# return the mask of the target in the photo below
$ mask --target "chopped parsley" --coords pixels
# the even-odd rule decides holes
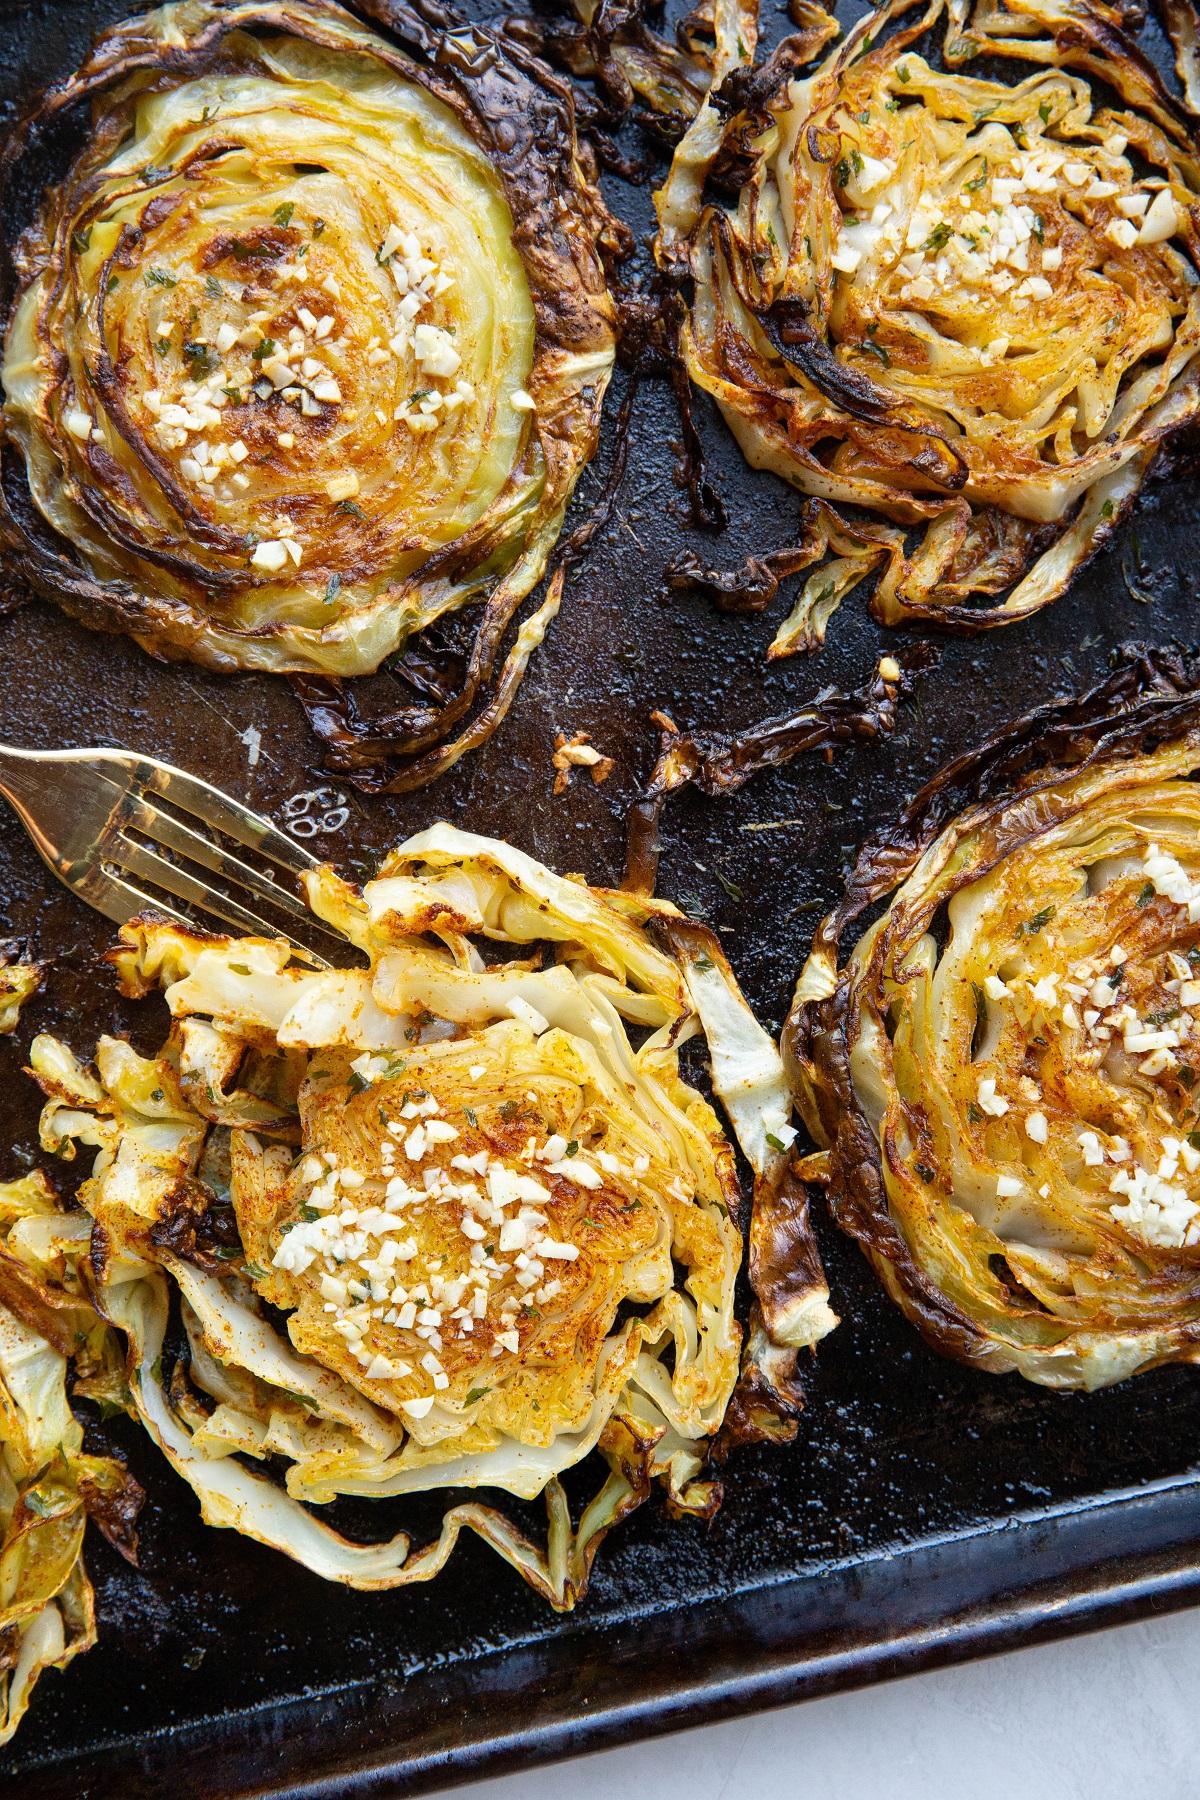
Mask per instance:
[[[325,592],[324,601],[325,605],[332,605],[336,600],[342,584],[341,574],[335,573],[329,578]]]
[[[488,1394],[492,1388],[484,1386],[470,1389],[467,1394],[465,1403],[469,1405],[473,1404]]]
[[[921,247],[925,253],[936,254],[946,245],[952,234],[952,227],[944,221],[935,226]]]
[[[149,287],[157,286],[168,289],[173,289],[178,285],[177,279],[165,271],[157,268],[151,267],[144,272],[144,283]]]
[[[293,202],[286,202],[277,207],[273,214],[274,223],[282,228],[287,228],[290,224],[295,209]]]
[[[277,348],[276,340],[269,337],[264,337],[251,353],[252,359],[261,362],[274,355]]]

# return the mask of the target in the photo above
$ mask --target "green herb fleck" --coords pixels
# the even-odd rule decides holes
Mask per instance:
[[[491,1391],[490,1386],[471,1388],[467,1393],[465,1403],[469,1405],[473,1404],[484,1397]]]
[[[276,341],[269,337],[264,337],[251,353],[253,360],[262,362],[274,355],[277,347]]]
[[[119,284],[119,278],[115,273],[110,275],[107,285],[106,291],[110,293],[114,291]]]
[[[282,228],[287,228],[290,224],[294,211],[294,203],[288,202],[282,204],[275,209],[273,216],[275,223]]]
[[[923,251],[934,255],[941,250],[949,240],[952,234],[952,227],[944,221],[935,226],[922,246]]]
[[[507,1100],[500,1105],[499,1113],[502,1120],[506,1123],[511,1122],[518,1110],[517,1102],[511,1100]]]
[[[1197,1081],[1197,1073],[1189,1066],[1183,1063],[1177,1072],[1180,1083],[1190,1091]]]
[[[324,604],[331,605],[335,603],[342,584],[341,574],[335,573],[329,578],[324,597]]]
[[[1102,516],[1106,519],[1110,519],[1114,511],[1114,504],[1111,498],[1106,498],[1101,508]]]
[[[967,1116],[970,1122],[974,1124],[978,1124],[982,1122],[983,1116],[980,1110],[974,1101],[970,1101],[967,1106]]]
[[[875,342],[873,338],[869,336],[860,342],[859,348],[875,356],[881,363],[884,368],[890,369],[891,365],[890,357],[885,347]],[[831,584],[828,591],[832,591]]]
[[[896,73],[898,79],[904,84],[908,84],[911,78],[910,73],[905,65],[902,64],[897,66]]]
[[[979,110],[973,114],[973,120],[976,127],[985,120],[993,115],[999,108],[1000,102],[996,102],[990,106]]]
[[[352,516],[365,522],[366,516],[354,501],[346,499],[336,505],[334,510],[345,515]]]
[[[205,285],[206,291],[211,297],[219,299],[225,298],[225,291],[220,281],[214,275],[208,274]]]
[[[1045,927],[1054,916],[1056,908],[1052,905],[1048,905],[1035,914],[1028,922],[1017,926],[1017,935],[1036,935]]]
[[[778,1137],[771,1133],[765,1133],[766,1141],[774,1150],[781,1153],[785,1152],[786,1148],[784,1144]]]
[[[307,1204],[301,1204],[299,1211],[300,1220],[306,1223],[312,1223],[317,1221],[321,1216],[319,1210]]]
[[[1159,1027],[1180,1016],[1181,1008],[1177,1006],[1147,1016],[1146,1024],[1155,1028]]]
[[[314,238],[319,238],[323,233],[325,229],[325,221],[319,217],[314,220],[312,230],[312,234]]]
[[[567,1158],[571,1158],[577,1155],[579,1150],[579,1144],[577,1140],[570,1140],[567,1145],[565,1154]]]
[[[1042,102],[1038,108],[1038,115],[1044,125],[1048,124],[1051,116],[1052,109],[1049,102]]]
[[[151,267],[144,272],[144,283],[149,287],[157,286],[168,289],[173,289],[178,285],[177,279],[165,271],[160,269]]]
[[[251,972],[249,966],[242,963],[231,963],[228,966],[231,971],[246,976],[250,976]]]
[[[349,1077],[347,1085],[350,1093],[355,1094],[361,1093],[369,1084],[363,1075],[358,1071],[352,1071]]]
[[[244,1266],[246,1272],[252,1280],[259,1281],[266,1279],[267,1272],[256,1263],[246,1259]]]
[[[980,191],[987,183],[989,172],[989,166],[987,160],[983,159],[981,163],[981,168],[979,174],[969,182],[964,184],[964,192],[974,193]]]
[[[918,1162],[915,1166],[915,1171],[922,1180],[927,1183],[931,1183],[935,1178],[935,1171],[927,1165]]]
[[[719,871],[715,871],[716,879],[723,890],[730,899],[740,902],[745,900],[745,893],[737,884],[730,880]]]
[[[207,344],[196,341],[188,341],[183,346],[182,352],[189,365],[189,374],[192,380],[198,382],[211,373],[218,367],[219,360]]]
[[[474,1110],[468,1107],[463,1109],[465,1116],[472,1127],[478,1129],[478,1119]]]
[[[1044,220],[1041,214],[1035,214],[1034,219],[1033,234],[1040,245],[1044,245]]]
[[[711,971],[715,966],[713,958],[706,953],[703,953],[695,959],[695,968],[699,971],[704,972]]]
[[[234,405],[242,405],[242,395],[241,390],[237,388],[226,387],[222,390],[226,396]]]
[[[1154,896],[1154,887],[1152,882],[1147,881],[1140,890],[1136,904],[1139,909],[1143,909],[1150,903]]]

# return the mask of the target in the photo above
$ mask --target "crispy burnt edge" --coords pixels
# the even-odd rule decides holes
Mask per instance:
[[[1001,814],[1015,799],[1030,797],[1101,763],[1130,760],[1200,727],[1200,650],[1179,646],[1155,647],[1129,642],[1114,653],[1115,666],[1108,678],[1081,696],[1038,707],[946,766],[921,789],[895,823],[864,843],[842,899],[817,928],[812,946],[834,979],[842,936],[861,913],[900,887],[941,832],[967,812],[973,826]],[[880,1148],[855,1091],[850,1069],[851,1032],[859,985],[843,967],[828,998],[794,1000],[781,1038],[784,1063],[798,1107],[812,1136],[829,1150],[829,1209],[837,1226],[860,1245],[888,1293],[933,1349],[978,1368],[994,1353],[994,1345],[924,1272],[890,1214]],[[1016,836],[1022,841],[1040,834],[1036,825]]]
[[[904,460],[922,467],[942,482],[948,502],[965,483],[967,468],[944,433],[859,371],[846,369],[812,325],[805,301],[787,296],[764,308],[744,293],[743,298],[785,363],[796,366],[829,403],[851,419],[889,428],[902,438],[915,437],[920,447]],[[1142,28],[1146,15],[1141,0],[1085,0],[1087,13],[1064,21],[1055,36],[1065,66],[1096,74],[1096,53],[1127,66],[1179,133],[1195,139],[1200,106],[1200,19],[1195,0],[1153,0],[1156,16],[1172,48],[1183,97],[1177,98],[1130,34]],[[785,39],[758,71],[732,74],[712,101],[726,121],[720,144],[705,173],[706,200],[697,226],[686,241],[669,247],[660,259],[679,293],[687,291],[690,248],[699,230],[714,229],[735,268],[729,221],[718,212],[708,226],[713,191],[735,200],[750,177],[759,153],[754,140],[772,124],[772,110],[795,73],[822,45],[797,58],[796,51],[811,38],[807,28],[800,39]],[[778,573],[790,574],[791,545],[748,560],[730,575],[704,568],[697,557],[678,557],[666,577],[671,587],[697,587],[723,611],[760,611],[778,586]],[[906,603],[908,620],[955,636],[973,637],[1029,615],[1009,613],[1003,604],[977,607],[924,601]],[[920,38],[926,24],[902,26],[897,23],[919,0],[884,0],[876,14],[856,23],[840,48],[839,74],[895,27],[898,51]],[[1161,438],[1150,446],[1151,459],[1136,490],[1117,502],[1072,572],[1072,578],[1110,542],[1163,450]],[[1007,586],[1022,580],[1056,536],[1064,535],[1083,503],[1082,499],[1057,531],[1031,532],[1022,564]],[[809,0],[789,0],[793,19],[808,26]],[[869,602],[871,613],[887,625],[899,622],[883,614],[872,592]],[[1195,424],[1188,418],[1165,434],[1166,441]],[[943,36],[958,29],[949,10],[942,25]],[[780,60],[776,80],[769,80],[776,57]],[[760,401],[770,412],[770,396]],[[682,369],[683,385],[692,378]]]
[[[748,1243],[748,1274],[754,1298],[744,1336],[738,1379],[719,1429],[707,1451],[708,1466],[723,1464],[732,1450],[761,1442],[791,1443],[798,1434],[796,1420],[806,1400],[797,1369],[798,1346],[783,1340],[782,1331],[808,1301],[828,1305],[829,1290],[810,1216],[808,1191],[789,1159],[781,1158],[776,1168],[754,1178],[748,1233],[735,1221]],[[709,927],[665,907],[646,921],[649,935],[658,946],[684,966],[704,955],[717,965],[732,990],[741,992],[718,936]],[[721,1501],[719,1487],[712,1511]]]
[[[606,347],[617,335],[605,272],[632,244],[627,230],[609,211],[578,162],[573,97],[569,87],[517,44],[504,41],[434,0],[362,0],[357,10],[388,34],[380,39],[380,60],[445,103],[496,170],[516,223],[514,239],[533,297],[539,347],[574,354]],[[400,783],[404,789],[425,785],[465,748],[478,747],[502,719],[534,646],[507,661],[496,695],[456,745],[439,745],[491,682],[502,638],[516,606],[485,602],[461,679],[450,685],[417,680],[437,704],[405,707],[378,724],[361,724],[337,677],[304,677],[298,693],[313,729],[348,760],[413,759]],[[9,131],[0,152],[0,206],[18,183],[24,157],[65,113],[141,69],[181,79],[217,61],[227,36],[240,29],[263,29],[322,43],[355,16],[327,0],[309,0],[304,10],[265,0],[264,4],[230,4],[183,44],[167,44],[135,18],[102,34],[78,71],[40,94]],[[149,638],[151,654],[164,659],[180,650],[152,644],[157,633],[202,640],[207,623],[188,603],[148,593],[126,581],[98,582],[89,576],[70,545],[37,513],[16,447],[7,439],[0,447],[0,545],[8,554],[0,611],[12,610],[32,593],[55,602],[91,629]],[[45,242],[38,254],[29,235],[16,250],[0,242],[0,314],[6,330],[17,297],[51,251]],[[575,451],[558,426],[552,452],[581,468],[598,443],[601,403],[594,398],[576,405]],[[200,585],[212,585],[205,570],[190,573]]]
[[[938,652],[928,643],[918,642],[902,647],[893,658],[883,660],[868,683],[849,695],[831,686],[793,713],[776,716],[732,735],[681,731],[665,712],[650,715],[660,729],[660,749],[646,788],[627,814],[626,868],[622,885],[626,891],[649,895],[654,890],[661,847],[657,832],[666,798],[692,785],[711,798],[730,796],[759,771],[780,766],[805,750],[831,753],[836,746],[859,740],[874,741],[895,731],[900,704],[912,696],[918,676],[937,664]],[[895,668],[884,673],[889,660]]]

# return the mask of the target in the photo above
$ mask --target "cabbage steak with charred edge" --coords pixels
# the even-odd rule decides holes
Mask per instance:
[[[858,22],[826,60],[802,78],[793,70],[706,136],[699,161],[680,152],[659,195],[658,261],[669,278],[694,285],[681,351],[693,382],[713,395],[752,466],[774,471],[810,497],[799,545],[780,554],[794,566],[819,561],[769,652],[776,657],[818,647],[841,599],[872,575],[872,611],[886,625],[917,618],[965,634],[1008,624],[1054,601],[1129,510],[1162,444],[1200,415],[1200,145],[1195,114],[1173,96],[1103,0],[1014,0],[1007,8],[892,0]],[[962,72],[982,54],[1040,65],[1015,84]],[[918,48],[936,32],[941,68]],[[711,586],[723,578],[680,564]],[[734,190],[736,206],[713,198]]]
[[[523,624],[481,728],[445,743],[493,682],[504,631],[543,572],[579,471],[593,453],[614,352],[614,313],[602,266],[621,234],[578,162],[570,92],[530,57],[428,0],[369,7],[400,48],[328,0],[184,2],[109,29],[74,76],[47,91],[9,135],[0,164],[0,191],[11,192],[31,147],[68,110],[87,100],[97,109],[91,139],[5,263],[7,436],[0,530],[14,576],[96,629],[128,632],[153,654],[225,670],[256,668],[335,678],[371,671],[434,620],[468,604],[482,606],[469,651],[450,684],[393,721],[394,753],[409,760],[410,786],[431,779],[495,728],[562,597],[560,580]]]
[[[833,1218],[860,1244],[890,1295],[933,1347],[972,1366],[1060,1388],[1098,1388],[1150,1367],[1200,1356],[1199,1134],[1188,1047],[1200,984],[1188,985],[1200,956],[1200,787],[1200,663],[1194,653],[1126,647],[1111,678],[1079,699],[1045,705],[943,771],[861,852],[844,899],[818,928],[784,1033],[784,1055],[806,1125],[826,1153]],[[866,909],[891,896],[888,908],[839,968],[841,939]]]
[[[464,1527],[476,1531],[557,1609],[581,1597],[599,1540],[661,1480],[670,1510],[710,1517],[721,1492],[704,1467],[737,1380],[741,1333],[732,1306],[741,1249],[734,1154],[710,1106],[679,1074],[678,1047],[703,1031],[714,1085],[762,1190],[785,1183],[791,1098],[777,1047],[752,1017],[714,937],[664,903],[559,877],[511,846],[439,824],[400,845],[361,891],[323,867],[307,881],[312,909],[364,953],[371,967],[318,972],[293,963],[287,943],[205,935],[146,917],[125,927],[114,959],[130,996],[163,989],[175,1024],[159,1058],[141,1058],[124,1040],[101,1039],[93,1075],[56,1039],[36,1039],[31,1062],[46,1095],[42,1143],[61,1156],[89,1143],[101,1152],[79,1196],[95,1220],[94,1259],[104,1310],[128,1335],[133,1401],[147,1430],[199,1496],[205,1519],[246,1532],[329,1578],[362,1588],[399,1587],[437,1573]],[[312,1511],[342,1493],[383,1497],[449,1487],[491,1487],[547,1502],[550,1534],[543,1550],[490,1505],[450,1507],[438,1541],[413,1554],[405,1534],[379,1545],[350,1545]],[[776,1372],[836,1323],[810,1238],[803,1281],[792,1271],[772,1318],[789,1343]],[[559,1476],[598,1447],[609,1477],[573,1527]],[[172,1290],[178,1293],[191,1353],[167,1380],[160,1356]],[[213,1219],[227,1190],[238,1234],[224,1245]],[[288,1465],[283,1490],[250,1466],[271,1454]],[[287,1314],[287,1335],[275,1328],[261,1300]],[[635,1052],[625,1023],[649,1033]]]

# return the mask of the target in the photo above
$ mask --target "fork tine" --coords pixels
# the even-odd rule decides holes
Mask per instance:
[[[234,926],[253,935],[277,939],[282,937],[320,966],[329,967],[323,959],[296,942],[291,936],[258,917],[231,899],[206,885],[177,865],[167,861],[119,832],[105,845],[104,856],[125,871],[163,888],[169,893]],[[151,897],[149,904],[156,906],[162,905]]]
[[[74,891],[97,911],[117,924],[124,924],[141,912],[151,909],[164,914],[178,924],[194,930],[194,923],[159,896],[148,894],[99,865],[94,865],[74,886]]]
[[[156,759],[139,756],[132,759],[134,784],[168,800],[246,848],[253,849],[298,876],[319,866],[319,861],[272,823],[197,777]]]
[[[131,794],[129,802],[124,809],[123,825],[144,833],[155,842],[246,888],[326,936],[336,939],[338,935],[323,925],[298,898],[219,846],[170,815]]]

